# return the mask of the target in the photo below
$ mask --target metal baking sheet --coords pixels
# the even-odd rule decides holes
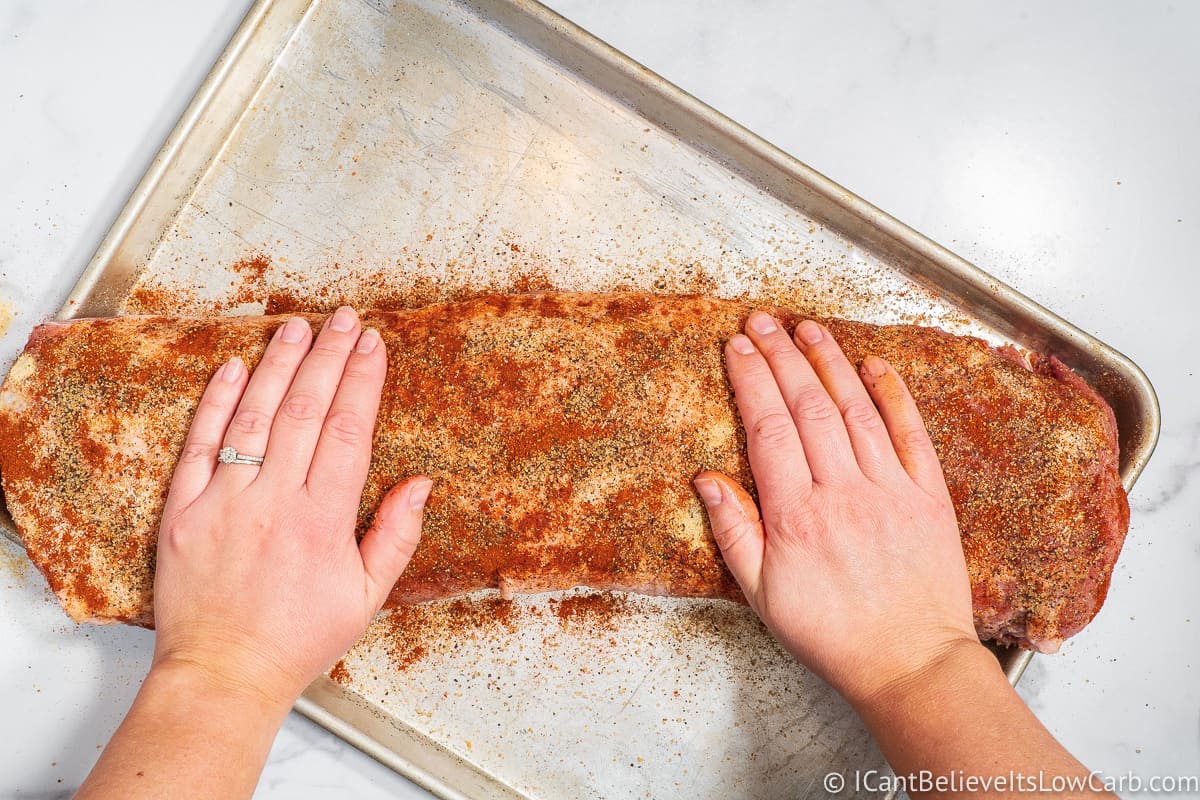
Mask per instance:
[[[535,2],[524,0],[260,0],[250,13],[114,225],[61,312],[63,318],[149,312],[240,314],[305,307],[409,305],[489,291],[626,288],[755,297],[809,311],[877,322],[919,322],[1055,354],[1099,388],[1117,412],[1124,484],[1133,485],[1159,434],[1157,402],[1145,376],[1123,356],[798,162]],[[382,617],[350,655],[306,692],[296,709],[442,797],[821,797],[827,771],[882,767],[882,758],[854,714],[834,693],[784,654],[746,609],[722,602],[614,596],[601,616],[589,614],[595,597],[561,594],[523,598],[499,615],[488,596]],[[1029,654],[998,651],[1012,681],[1018,680]]]

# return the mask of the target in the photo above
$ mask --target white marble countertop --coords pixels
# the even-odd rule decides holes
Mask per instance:
[[[1200,775],[1200,528],[1200,387],[1194,362],[1200,341],[1194,306],[1200,287],[1194,247],[1200,246],[1200,87],[1200,5],[1163,2],[1113,3],[846,2],[842,3],[552,0],[552,7],[829,176],[1126,353],[1148,372],[1162,403],[1163,432],[1158,451],[1133,493],[1133,522],[1105,607],[1095,622],[1054,657],[1036,657],[1019,690],[1039,716],[1084,763],[1109,775]],[[132,0],[94,5],[9,0],[0,11],[0,318],[14,316],[0,347],[5,368],[34,323],[55,311],[249,4],[244,0],[197,3]],[[5,703],[0,725],[0,797],[65,797],[79,784],[127,707],[149,659],[150,633],[122,628],[76,628],[61,614],[17,549],[0,541],[0,679]],[[427,797],[423,791],[293,713],[277,740],[257,797]]]

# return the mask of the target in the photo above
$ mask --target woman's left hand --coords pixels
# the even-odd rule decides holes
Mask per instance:
[[[423,505],[432,485],[430,479],[416,476],[396,486],[383,499],[373,526],[360,543],[355,538],[356,517],[370,459],[374,425],[387,366],[384,344],[376,330],[362,331],[355,311],[345,306],[328,319],[314,342],[309,323],[296,317],[277,330],[252,376],[237,357],[225,364],[212,379],[201,400],[171,485],[160,529],[154,603],[157,634],[153,668],[181,664],[223,689],[256,694],[271,704],[286,707],[361,636],[407,564],[419,540]],[[217,453],[223,445],[264,460],[261,466],[217,463]]]

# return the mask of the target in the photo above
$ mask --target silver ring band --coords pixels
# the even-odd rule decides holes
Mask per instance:
[[[252,456],[239,453],[236,449],[230,446],[225,446],[220,449],[217,456],[217,462],[224,464],[244,464],[248,465],[261,466],[264,461],[264,457],[258,456]]]

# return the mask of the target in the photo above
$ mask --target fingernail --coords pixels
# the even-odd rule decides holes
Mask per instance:
[[[355,311],[349,306],[339,307],[329,322],[329,328],[338,332],[347,332],[353,329],[357,317]]]
[[[310,331],[309,325],[307,321],[298,317],[290,318],[283,327],[280,336],[281,340],[288,343],[297,343],[303,340]]]
[[[245,368],[242,361],[239,357],[235,356],[226,361],[220,370],[220,379],[225,382],[232,384],[238,382],[242,376]]]
[[[747,323],[748,327],[759,334],[765,335],[773,333],[777,330],[777,325],[770,315],[760,311],[755,311],[750,316]]]
[[[741,334],[735,334],[729,341],[730,347],[735,351],[743,355],[748,355],[754,353],[755,349],[753,343],[745,336]]]
[[[414,484],[410,489],[408,504],[411,509],[419,509],[424,505],[431,491],[433,485],[431,480],[425,479]]]
[[[356,349],[358,353],[367,354],[373,352],[376,348],[380,341],[380,336],[377,330],[370,328],[361,333]]]
[[[874,356],[869,356],[862,362],[862,370],[869,376],[878,378],[884,375],[886,371],[886,365],[884,361],[878,357]]]
[[[721,489],[715,480],[706,478],[697,479],[693,482],[697,492],[705,506],[711,508],[720,504],[722,500],[722,494]]]
[[[814,345],[821,341],[823,337],[823,333],[820,326],[816,323],[810,320],[804,320],[796,327],[796,336],[800,339],[802,343],[809,345]]]

